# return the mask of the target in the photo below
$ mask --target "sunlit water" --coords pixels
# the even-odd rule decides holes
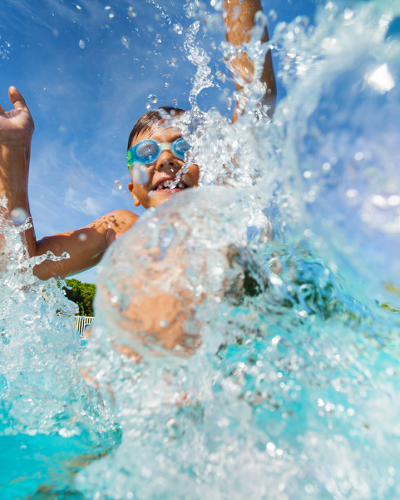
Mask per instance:
[[[214,76],[199,40],[199,21],[194,22],[184,41],[187,56],[198,68],[191,95],[192,111],[180,119],[181,130],[193,145],[192,154],[201,168],[201,188],[178,194],[165,205],[147,212],[133,230],[114,244],[101,263],[95,307],[97,315],[85,350],[71,322],[74,309],[55,282],[42,283],[32,277],[32,268],[21,243],[22,226],[3,221],[7,245],[2,260],[1,433],[13,442],[12,460],[26,457],[29,447],[41,449],[30,454],[34,466],[44,460],[47,472],[32,473],[26,495],[42,484],[35,498],[51,498],[49,491],[63,491],[74,498],[105,499],[387,499],[400,497],[399,353],[399,226],[400,188],[398,132],[400,67],[398,31],[399,2],[341,5],[330,2],[320,9],[315,28],[310,28],[305,18],[298,18],[290,25],[279,25],[267,47],[257,44],[258,30],[247,49],[259,67],[269,45],[281,55],[278,73],[289,93],[279,104],[272,123],[257,102],[261,92],[256,84],[245,89],[249,101],[246,114],[233,127],[214,108],[202,114],[195,99],[200,90],[213,85]],[[171,297],[183,306],[184,332],[171,347],[161,341],[177,332],[174,313],[154,323],[136,320],[136,304],[154,304],[158,296]],[[8,498],[20,497],[21,480],[7,489]],[[80,375],[79,362],[87,374],[88,387]],[[223,44],[221,50],[227,58],[233,49]],[[110,451],[108,455],[94,461],[89,458]],[[45,459],[52,456],[54,472]]]

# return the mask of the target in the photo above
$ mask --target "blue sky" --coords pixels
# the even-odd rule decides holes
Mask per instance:
[[[182,48],[185,35],[174,32],[173,25],[178,22],[186,29],[197,17],[187,18],[189,0],[120,0],[116,2],[107,0],[1,0],[0,8],[0,102],[6,109],[10,109],[7,93],[9,85],[15,85],[23,94],[32,113],[36,127],[33,140],[29,190],[32,213],[38,238],[48,235],[81,227],[110,211],[121,208],[141,213],[134,205],[126,186],[129,180],[126,164],[126,148],[129,132],[138,118],[145,112],[149,94],[157,95],[158,103],[151,106],[171,105],[176,98],[179,107],[189,108],[188,97],[195,68],[188,62]],[[293,20],[297,15],[307,15],[312,22],[317,2],[298,0],[270,0],[262,1],[265,14],[273,10],[278,14],[275,22],[269,17],[269,29],[271,38],[277,22]],[[222,26],[211,29],[202,21],[199,39],[212,57],[211,68],[224,70],[220,51],[211,47],[214,42],[217,47],[224,38]],[[206,110],[215,105],[223,113],[227,112],[223,88],[233,89],[233,83],[228,81],[220,87],[203,91],[199,99],[200,108]],[[91,269],[77,277],[83,281],[96,282],[95,271]],[[202,0],[205,10],[215,13],[208,0]],[[284,96],[284,89],[278,84],[278,100]],[[116,179],[122,184],[122,190],[115,189]]]

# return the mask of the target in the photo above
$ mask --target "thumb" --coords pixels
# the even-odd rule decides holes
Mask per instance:
[[[24,99],[18,90],[13,86],[12,85],[9,89],[9,97],[16,110],[24,110],[29,112],[29,110]]]

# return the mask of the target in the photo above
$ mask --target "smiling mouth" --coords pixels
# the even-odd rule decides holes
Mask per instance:
[[[173,180],[169,179],[168,179],[156,185],[151,191],[156,192],[174,192],[183,190],[188,188],[190,187],[183,182],[181,180],[176,186],[172,187],[174,184]]]

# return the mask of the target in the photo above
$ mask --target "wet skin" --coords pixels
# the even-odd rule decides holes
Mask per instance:
[[[145,209],[158,206],[168,200],[173,194],[186,189],[198,186],[199,176],[199,167],[195,164],[189,165],[184,173],[179,174],[179,181],[178,185],[174,190],[163,186],[164,181],[175,181],[178,173],[184,165],[184,161],[176,157],[171,150],[164,150],[158,159],[153,163],[145,166],[148,176],[148,180],[146,184],[139,184],[132,181],[127,185],[134,200],[136,206],[142,205]],[[152,139],[160,143],[172,143],[181,137],[179,129],[175,127],[163,128],[165,120],[160,120],[151,129],[140,132],[133,140],[130,147],[146,139]]]

